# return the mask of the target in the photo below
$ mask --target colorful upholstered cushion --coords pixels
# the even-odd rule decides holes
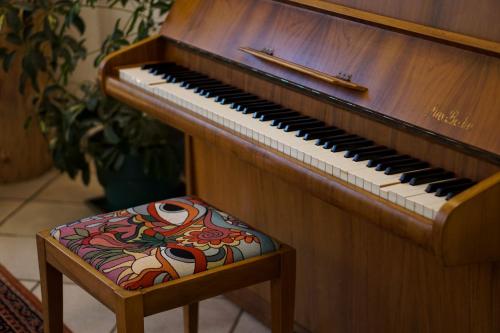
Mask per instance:
[[[156,202],[128,209],[86,218],[53,229],[51,233],[54,238],[124,289],[133,290],[150,286],[271,252],[278,248],[278,244],[270,237],[253,229],[242,222],[220,211],[193,197],[182,197]]]

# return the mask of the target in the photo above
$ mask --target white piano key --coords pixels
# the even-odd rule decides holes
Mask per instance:
[[[306,141],[296,136],[296,132],[286,132],[274,126],[270,126],[271,121],[263,122],[253,118],[252,114],[244,114],[219,103],[215,102],[215,98],[207,98],[195,93],[193,89],[182,88],[179,83],[167,83],[159,77],[137,67],[120,70],[120,78],[144,88],[161,97],[185,108],[205,118],[213,121],[246,137],[250,140],[261,143],[336,177],[348,182],[382,197],[428,218],[434,218],[435,214],[446,201],[431,194],[425,193],[425,185],[413,186],[406,184],[401,184],[399,180],[401,174],[387,175],[367,166],[368,161],[355,162],[350,158],[344,158],[345,152],[333,152],[320,146],[315,146],[315,140]]]
[[[438,210],[446,203],[446,199],[443,197],[438,197],[431,193],[424,193],[426,194],[421,194],[414,196],[408,197],[406,200],[410,202],[414,205],[414,211],[418,214],[422,215],[430,219],[434,218]]]

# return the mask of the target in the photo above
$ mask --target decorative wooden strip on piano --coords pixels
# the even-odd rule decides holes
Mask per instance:
[[[466,48],[471,48],[500,56],[500,30],[497,22],[500,9],[499,1],[494,0],[488,0],[478,3],[473,0],[456,0],[438,1],[426,0],[427,4],[421,1],[416,2],[408,1],[362,1],[342,0],[336,1],[314,0],[288,0],[290,2],[314,9],[324,11],[330,14],[349,18],[369,24],[381,26],[391,29],[434,39]],[[480,16],[483,22],[474,19]],[[383,12],[383,16],[374,12]],[[437,2],[447,2],[445,5]],[[480,11],[479,16],[474,12]]]
[[[264,51],[260,51],[245,47],[240,47],[239,49],[244,52],[255,56],[259,58],[279,65],[299,72],[329,83],[362,92],[366,92],[368,88],[352,82],[350,82],[350,78],[341,78],[339,73],[339,76],[334,76],[311,69],[302,65],[293,63],[281,58],[275,56]]]

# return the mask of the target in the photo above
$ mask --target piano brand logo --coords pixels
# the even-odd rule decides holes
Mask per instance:
[[[471,123],[468,115],[464,118],[460,116],[460,112],[455,110],[450,111],[446,112],[441,111],[438,106],[434,106],[431,112],[432,117],[437,120],[451,126],[467,130],[471,129],[475,124]]]

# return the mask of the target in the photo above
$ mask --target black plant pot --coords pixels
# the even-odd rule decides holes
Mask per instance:
[[[127,155],[120,170],[116,171],[112,171],[97,167],[97,174],[99,181],[104,188],[106,197],[105,210],[112,211],[132,207],[149,202],[156,201],[172,197],[185,195],[185,187],[183,181],[182,183],[179,176],[169,180],[159,180],[153,177],[146,175],[143,170],[143,163],[141,158],[130,155]]]

